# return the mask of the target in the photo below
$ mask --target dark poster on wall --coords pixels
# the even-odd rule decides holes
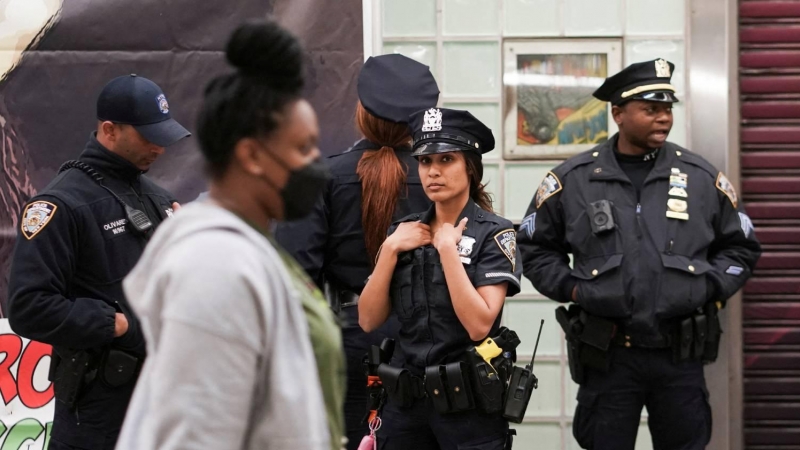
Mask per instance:
[[[315,107],[321,124],[321,150],[328,155],[340,152],[357,139],[352,120],[356,100],[355,79],[363,60],[361,1],[328,2],[321,0],[239,0],[235,1],[159,0],[0,0],[0,26],[11,31],[0,36],[0,134],[0,306],[6,303],[9,258],[17,232],[20,211],[28,198],[47,185],[63,162],[78,156],[96,124],[95,100],[103,85],[115,76],[133,73],[152,79],[165,90],[173,116],[193,132],[196,114],[206,82],[229,69],[224,60],[224,45],[231,32],[241,21],[271,15],[301,38],[306,50],[307,97]],[[194,199],[205,187],[202,162],[194,137],[169,148],[147,175],[175,194],[183,203]]]

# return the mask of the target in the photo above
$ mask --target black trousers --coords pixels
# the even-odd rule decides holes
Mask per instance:
[[[611,352],[611,368],[606,373],[590,369],[586,371],[586,378],[578,393],[578,403],[573,424],[573,435],[582,448],[594,450],[634,450],[635,443],[643,407],[647,408],[649,429],[652,436],[654,450],[703,450],[710,440],[712,420],[702,363],[696,362],[672,363],[671,349],[651,349],[612,347]]]
[[[386,324],[372,333],[365,333],[358,325],[357,307],[347,307],[339,314],[342,321],[342,335],[347,367],[347,388],[344,409],[346,435],[348,439],[347,450],[356,450],[363,437],[369,433],[368,424],[362,422],[365,416],[368,398],[366,390],[367,377],[361,361],[372,345],[380,345],[385,337],[396,339],[399,328],[399,324],[394,316],[390,317]],[[395,357],[400,358],[400,351],[398,347]]]
[[[377,444],[379,450],[504,450],[509,426],[507,421],[497,414],[491,415],[482,414],[474,410],[465,412],[442,415],[436,412],[429,398],[416,401],[414,405],[408,408],[397,407],[390,400],[381,413],[382,426],[377,432]]]

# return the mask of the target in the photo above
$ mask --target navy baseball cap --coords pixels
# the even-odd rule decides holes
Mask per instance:
[[[676,89],[671,84],[671,77],[674,70],[674,64],[663,59],[658,59],[644,62],[632,64],[616,74],[608,78],[593,94],[598,100],[610,102],[614,105],[620,105],[630,100],[639,100],[674,103],[679,101],[675,95]]]
[[[106,84],[99,96],[97,102],[97,116],[98,120],[131,125],[146,139],[152,143],[161,147],[167,147],[192,134],[171,117],[166,96],[158,85],[146,78],[132,74],[115,78]]]
[[[494,149],[495,141],[492,131],[480,121],[467,111],[442,108],[429,108],[431,109],[416,112],[409,119],[409,126],[413,139],[413,151],[412,156],[416,157],[429,154],[445,153],[457,151],[470,151],[480,155]]]
[[[371,114],[382,119],[397,123],[405,123],[413,112],[437,106],[440,90],[428,66],[400,54],[388,54],[368,58],[359,74],[357,87],[359,99],[363,107]]]

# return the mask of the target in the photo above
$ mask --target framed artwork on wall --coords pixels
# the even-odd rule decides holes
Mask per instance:
[[[622,70],[622,41],[618,39],[587,40],[583,39],[560,39],[556,40],[507,40],[504,44],[504,69],[503,73],[504,95],[504,158],[509,159],[562,159],[589,149],[605,141],[618,130],[611,117],[610,105],[594,98],[591,93],[604,82],[605,78]]]

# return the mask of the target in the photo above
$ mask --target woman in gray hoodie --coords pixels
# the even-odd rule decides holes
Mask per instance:
[[[251,22],[237,28],[227,46],[227,58],[238,71],[218,77],[208,85],[198,124],[199,139],[211,179],[209,199],[188,205],[154,235],[139,263],[124,282],[126,295],[141,320],[148,343],[148,355],[116,449],[298,449],[335,450],[341,448],[343,425],[344,366],[340,334],[325,300],[301,268],[276,245],[268,231],[273,221],[298,219],[306,215],[328,179],[327,169],[319,160],[317,119],[309,103],[302,99],[302,51],[296,39],[273,22]]]

